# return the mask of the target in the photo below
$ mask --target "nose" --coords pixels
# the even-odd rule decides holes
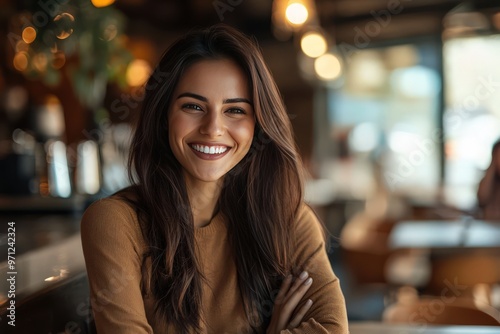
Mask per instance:
[[[215,111],[210,111],[204,115],[200,129],[200,133],[212,137],[216,137],[221,136],[224,132],[224,125],[222,117],[224,116],[220,113]]]

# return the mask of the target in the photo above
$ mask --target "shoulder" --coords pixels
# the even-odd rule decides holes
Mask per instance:
[[[81,226],[82,237],[89,233],[95,234],[98,233],[112,233],[116,235],[120,233],[131,233],[136,234],[140,231],[136,212],[130,200],[131,196],[130,189],[126,189],[105,198],[100,199],[92,203],[85,211],[82,217]]]
[[[108,217],[112,216],[125,218],[128,216],[132,216],[135,212],[130,203],[128,203],[125,199],[121,197],[116,195],[112,195],[112,196],[96,200],[86,209],[83,215],[83,219],[91,217],[93,218]]]
[[[307,203],[303,202],[302,202],[297,211],[296,221],[303,221],[307,220],[308,221],[313,220],[317,220],[317,217],[314,211]]]
[[[84,215],[95,214],[104,214],[108,213],[115,214],[123,214],[133,212],[135,212],[135,207],[134,209],[133,204],[137,199],[137,195],[136,191],[134,187],[127,187],[107,197],[99,199],[94,202],[85,210]]]
[[[302,203],[297,212],[294,227],[294,232],[297,243],[307,243],[312,241],[314,243],[324,243],[326,238],[326,231],[323,225],[314,211],[308,204]]]
[[[304,232],[308,230],[319,231],[322,235],[324,232],[324,227],[313,209],[306,203],[302,203],[297,212],[295,223],[295,228],[300,232]]]

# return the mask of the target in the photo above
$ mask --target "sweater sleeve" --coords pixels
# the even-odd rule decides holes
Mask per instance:
[[[341,334],[348,333],[348,326],[345,302],[338,279],[334,273],[327,255],[325,244],[325,240],[322,228],[316,216],[310,207],[304,205],[299,215],[295,229],[295,262],[299,271],[306,270],[313,279],[312,285],[299,304],[300,307],[308,298],[314,302],[310,309],[305,315],[301,324],[296,328],[289,330],[283,330],[280,334],[314,334],[327,333]]]
[[[81,232],[82,244],[90,287],[90,296],[97,332],[101,334],[151,334],[153,331],[147,320],[140,286],[141,276],[142,250],[140,246],[140,241],[142,237],[134,211],[126,204],[116,199],[101,199],[93,204],[84,212],[81,223]]]

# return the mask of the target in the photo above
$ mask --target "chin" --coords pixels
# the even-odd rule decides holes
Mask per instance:
[[[200,181],[209,183],[218,182],[223,180],[225,174],[219,174],[215,175],[198,175],[194,178]]]

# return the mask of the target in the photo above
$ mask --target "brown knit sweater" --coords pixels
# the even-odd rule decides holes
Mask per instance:
[[[142,256],[146,248],[135,211],[120,198],[114,196],[94,202],[86,211],[82,219],[81,226],[82,243],[91,291],[91,302],[98,334],[111,334],[176,333],[168,324],[154,316],[154,298],[151,294],[144,295],[140,292]],[[216,215],[208,225],[195,230],[196,243],[199,249],[198,258],[208,282],[203,284],[202,315],[202,327],[204,333],[246,333],[249,328],[238,287],[237,272],[228,239],[225,225],[221,215]],[[310,334],[329,333],[348,333],[345,303],[338,281],[331,268],[324,245],[324,240],[321,229],[316,217],[310,208],[304,205],[299,214],[294,228],[295,240],[295,263],[303,265],[313,279],[312,285],[301,302],[309,298],[315,301],[300,326],[292,330],[285,330],[281,333],[306,333]]]

